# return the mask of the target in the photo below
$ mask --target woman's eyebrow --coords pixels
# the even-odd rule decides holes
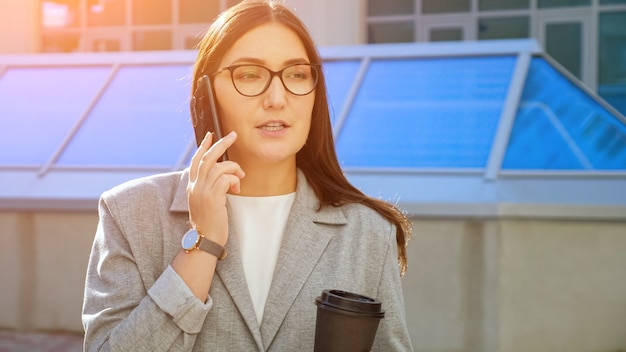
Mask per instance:
[[[231,64],[248,63],[250,63],[262,65],[267,65],[266,61],[262,60],[258,58],[248,57],[242,57],[233,61]],[[310,61],[305,58],[293,58],[295,59],[290,59],[283,62],[283,65],[286,66],[293,64],[297,64],[308,63]]]
[[[285,66],[293,64],[298,64],[309,63],[309,60],[305,58],[294,58],[296,59],[291,59],[284,62],[284,64]]]
[[[257,58],[247,57],[242,57],[233,61],[232,64],[245,63],[263,64],[266,63],[262,60]]]

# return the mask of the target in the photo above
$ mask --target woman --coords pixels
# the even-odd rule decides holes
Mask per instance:
[[[225,137],[215,142],[214,136],[197,125],[196,135],[205,136],[187,170],[131,181],[102,194],[99,210],[100,219],[89,263],[83,308],[85,350],[148,351],[309,351],[313,350],[317,306],[313,302],[323,289],[339,289],[381,299],[386,315],[380,324],[373,349],[377,351],[403,351],[412,349],[405,321],[400,277],[406,268],[405,246],[410,234],[408,221],[393,205],[367,197],[350,184],[341,172],[334,150],[324,79],[320,66],[322,62],[305,27],[287,8],[271,2],[245,1],[221,14],[203,38],[194,70],[193,93],[201,76],[210,76]],[[218,161],[227,151],[229,161]]]

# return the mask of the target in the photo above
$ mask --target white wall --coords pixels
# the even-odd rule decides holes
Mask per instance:
[[[329,0],[285,0],[285,5],[294,10],[307,26],[316,41],[316,44],[321,46],[344,45],[350,45],[363,43],[362,25],[365,14],[364,1],[354,0],[337,0],[333,1]]]
[[[15,53],[31,53],[38,52],[39,48],[39,0],[0,0],[0,53],[6,54]]]
[[[323,46],[340,45],[350,45],[364,43],[362,26],[365,13],[364,2],[357,0],[338,0],[334,1],[328,0],[284,0],[285,4],[299,15],[313,35],[317,45]],[[0,53],[34,53],[39,51],[40,43],[40,15],[39,0],[0,0],[0,49]]]

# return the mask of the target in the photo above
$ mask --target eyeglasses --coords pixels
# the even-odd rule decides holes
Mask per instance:
[[[270,85],[272,80],[275,76],[279,77],[285,89],[294,95],[301,96],[309,94],[315,89],[318,79],[318,69],[316,64],[303,63],[290,65],[285,67],[279,71],[273,71],[266,67],[260,65],[252,64],[231,65],[226,67],[215,73],[216,75],[226,70],[230,71],[232,83],[237,91],[244,96],[251,97],[257,96],[265,92]]]

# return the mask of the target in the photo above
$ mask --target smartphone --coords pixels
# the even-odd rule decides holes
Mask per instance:
[[[197,145],[199,146],[208,131],[213,131],[213,142],[217,141],[223,137],[221,126],[218,115],[212,85],[210,79],[207,75],[203,75],[197,82],[197,87],[190,101],[190,109]],[[228,160],[226,151],[217,161],[223,161]]]

